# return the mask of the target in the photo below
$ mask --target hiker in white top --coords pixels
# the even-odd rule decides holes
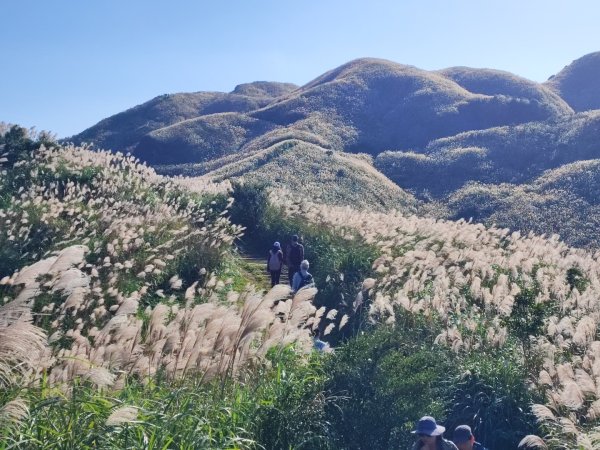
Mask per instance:
[[[314,283],[312,275],[308,272],[309,264],[308,260],[303,260],[300,264],[300,270],[294,274],[293,278],[292,287],[292,292],[295,293],[300,289],[307,286],[313,285]]]
[[[269,251],[267,257],[267,271],[269,271],[271,276],[271,281],[272,287],[279,283],[281,272],[283,265],[283,253],[279,242],[275,242],[272,247]]]

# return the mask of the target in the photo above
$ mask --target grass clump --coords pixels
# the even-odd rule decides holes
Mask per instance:
[[[178,448],[183,449],[216,448],[241,449],[280,448],[310,449],[327,448],[327,424],[323,416],[323,406],[327,401],[321,394],[324,377],[320,358],[312,358],[306,364],[292,348],[283,348],[270,353],[266,362],[243,374],[239,380],[228,378],[208,383],[192,376],[175,382],[159,374],[143,383],[131,378],[121,391],[111,393],[99,390],[91,384],[84,381],[74,383],[67,394],[44,384],[24,393],[30,405],[29,414],[22,421],[16,433],[13,429],[0,444],[0,449],[91,449],[98,448],[113,449],[136,448],[155,449]]]

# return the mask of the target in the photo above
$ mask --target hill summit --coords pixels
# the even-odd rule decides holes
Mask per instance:
[[[583,111],[595,109],[600,109],[600,52],[594,52],[586,55],[580,58],[575,60],[564,68],[557,74],[549,79],[545,84],[547,86],[559,95],[576,111]]]

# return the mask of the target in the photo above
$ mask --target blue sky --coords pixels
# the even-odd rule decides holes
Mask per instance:
[[[600,49],[600,2],[596,0],[364,0],[252,0],[190,1],[118,0],[3,0],[0,18],[0,40],[2,47],[0,70],[0,120],[54,132],[60,137],[70,136],[111,115],[165,93],[204,91],[231,91],[237,84],[259,80],[292,82],[302,85],[326,71],[358,57],[378,57],[430,70],[459,65],[507,70],[536,81],[543,81],[577,58]]]

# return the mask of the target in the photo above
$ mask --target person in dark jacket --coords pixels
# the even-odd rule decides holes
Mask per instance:
[[[290,286],[294,285],[293,284],[293,278],[295,274],[300,270],[300,265],[304,258],[304,249],[303,245],[299,243],[299,239],[298,235],[293,235],[291,244],[286,248],[286,261],[288,268],[288,274]]]
[[[419,438],[417,442],[413,445],[412,450],[458,450],[454,443],[443,438],[442,434],[444,433],[445,427],[438,425],[433,417],[429,416],[424,416],[419,421],[416,428],[412,433],[417,435]]]
[[[459,450],[487,450],[483,445],[475,441],[475,438],[470,427],[467,425],[460,425],[455,428],[453,435],[453,443],[457,446]]]
[[[283,264],[283,253],[279,242],[274,242],[273,247],[269,251],[267,257],[267,269],[270,273],[271,277],[271,281],[272,287],[279,283],[282,268]]]

